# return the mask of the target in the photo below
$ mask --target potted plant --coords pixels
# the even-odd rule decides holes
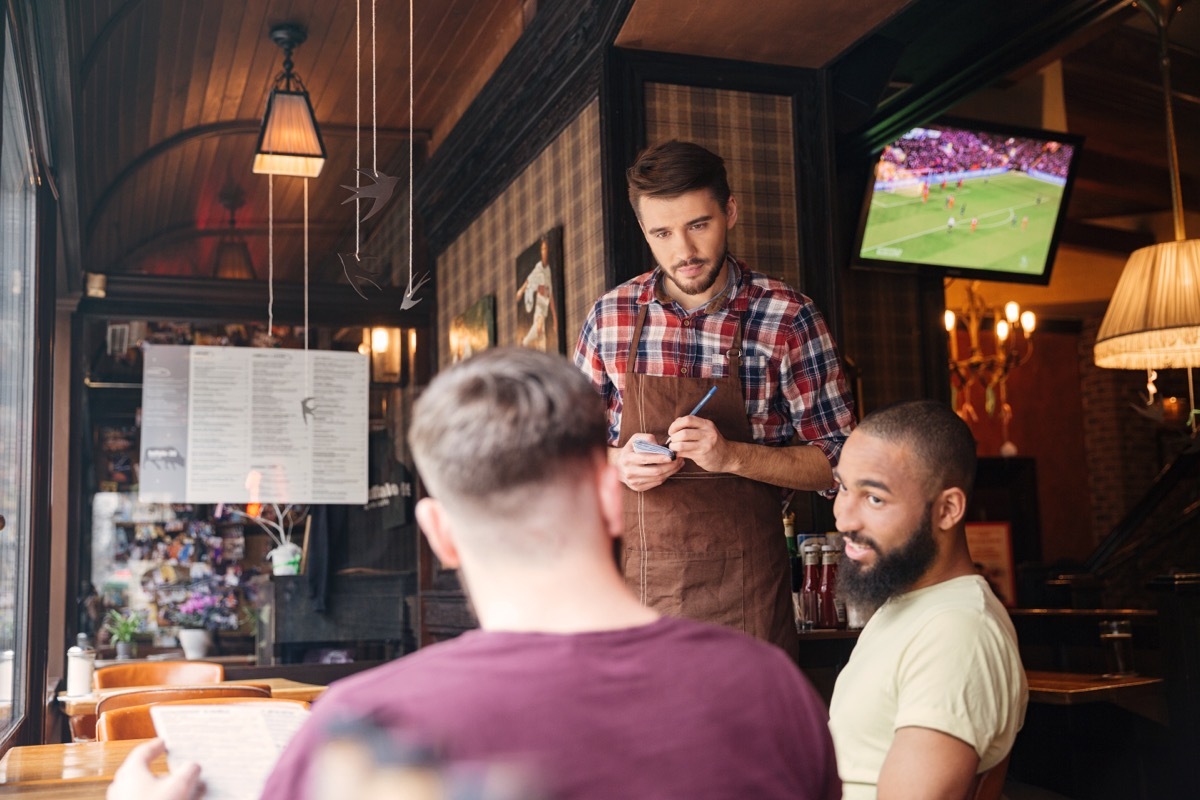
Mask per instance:
[[[267,533],[275,547],[265,555],[272,563],[272,571],[274,575],[299,575],[302,549],[291,541],[292,530],[298,519],[307,515],[307,508],[290,504],[281,508],[277,503],[268,504],[274,513],[272,518],[263,514],[253,515],[235,509],[234,515],[252,521]]]
[[[141,630],[142,624],[141,616],[131,611],[123,614],[111,608],[105,618],[104,628],[111,636],[116,646],[116,655],[118,659],[127,659],[132,657],[132,643],[135,635]]]

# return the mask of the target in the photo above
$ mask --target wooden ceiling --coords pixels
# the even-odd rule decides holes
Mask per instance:
[[[260,279],[267,269],[268,179],[249,170],[271,80],[281,69],[282,53],[267,37],[272,25],[290,21],[306,25],[310,37],[294,54],[295,68],[309,88],[329,156],[322,175],[310,183],[310,273],[316,281],[343,281],[336,253],[353,247],[354,217],[341,184],[353,183],[355,162],[371,165],[370,0],[361,0],[363,40],[355,41],[355,0],[57,0],[65,9],[81,266],[89,272],[210,276],[215,247],[229,219],[217,198],[223,185],[234,181],[246,192],[246,205],[237,212],[237,230],[247,239]],[[1161,237],[1170,207],[1161,95],[1154,38],[1142,14],[1130,7],[1035,60],[1007,82],[1014,84],[1037,68],[1058,59],[1067,130],[1086,136],[1082,170],[1070,208],[1072,244],[1118,251]],[[970,9],[926,0],[762,0],[753,4],[728,0],[636,0],[616,41],[624,47],[835,70],[855,47],[873,52],[877,41],[899,43],[890,89],[897,94],[949,59],[980,56],[976,30],[958,37],[957,51],[940,46],[955,15]],[[442,141],[524,29],[537,0],[414,0],[414,127],[418,163]],[[387,174],[406,175],[409,121],[407,3],[377,0],[377,166]],[[1174,100],[1186,207],[1200,207],[1200,0],[1188,0],[1172,27]],[[303,182],[299,179],[277,178],[274,204],[276,277],[299,281],[302,265]],[[1037,3],[1014,3],[1014,24],[1035,25]],[[361,50],[362,106],[356,111],[355,68]],[[361,156],[355,155],[355,119],[363,121]]]
[[[71,0],[65,4],[72,67],[82,259],[88,272],[211,276],[215,245],[228,226],[228,213],[217,200],[222,186],[233,181],[245,191],[246,205],[236,214],[237,231],[246,238],[260,279],[267,277],[268,178],[250,171],[261,119],[273,78],[282,70],[282,51],[267,37],[272,25],[295,20],[308,28],[308,40],[294,52],[295,69],[307,85],[329,156],[321,175],[309,183],[310,273],[318,280],[335,280],[341,273],[336,251],[353,247],[353,212],[342,184],[353,184],[355,163],[395,175],[407,174],[409,114],[407,4],[376,4],[377,153],[372,151],[371,1],[361,0],[362,40],[356,42],[356,3],[352,0],[206,0],[199,2],[144,0]],[[423,0],[414,9],[414,120],[417,156],[444,136],[522,31],[522,0]],[[279,177],[274,184],[275,270],[284,280],[298,280],[302,272],[304,188],[302,179]],[[355,153],[356,118],[362,121],[360,156]],[[361,70],[361,108],[356,108],[356,68]]]

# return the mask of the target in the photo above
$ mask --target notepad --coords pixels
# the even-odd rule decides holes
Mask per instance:
[[[648,454],[666,455],[673,460],[676,458],[677,454],[669,448],[651,441],[642,439],[638,439],[633,441],[633,448],[636,452]]]
[[[309,716],[309,712],[298,705],[248,702],[214,705],[154,705],[150,711],[157,733],[167,744],[169,768],[176,769],[187,761],[200,764],[206,800],[253,800],[259,797],[276,759],[292,736]]]

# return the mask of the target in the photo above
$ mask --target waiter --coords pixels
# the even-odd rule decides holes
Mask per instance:
[[[602,394],[608,410],[610,455],[626,487],[623,564],[626,581],[643,602],[661,612],[728,625],[796,653],[796,636],[781,515],[783,488],[824,491],[833,487],[832,467],[854,423],[851,404],[834,342],[813,302],[783,283],[754,272],[727,251],[727,235],[739,218],[721,157],[693,143],[670,141],[645,150],[627,172],[630,200],[658,266],[602,295],[589,313],[575,350],[575,361]],[[632,443],[639,439],[668,444],[677,457],[636,451]],[[714,385],[718,390],[696,415],[688,413]]]

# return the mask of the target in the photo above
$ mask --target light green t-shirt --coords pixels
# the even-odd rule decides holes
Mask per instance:
[[[847,664],[837,679],[830,709],[830,723],[845,800],[875,799],[877,780],[897,728],[915,726],[941,731],[972,745],[980,757],[979,773],[991,768],[1006,756],[1024,719],[1028,689],[1011,620],[982,577],[964,576],[891,598],[872,617],[863,630]]]

